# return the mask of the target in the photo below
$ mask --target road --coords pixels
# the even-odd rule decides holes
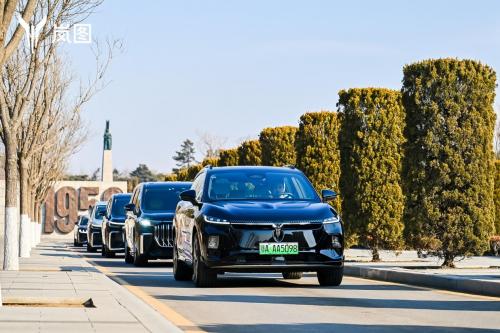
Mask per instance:
[[[500,332],[500,299],[456,293],[362,279],[346,277],[340,287],[319,287],[314,274],[307,274],[301,280],[285,281],[277,274],[226,274],[221,277],[220,287],[207,289],[196,288],[189,282],[178,282],[173,279],[171,261],[152,261],[149,266],[140,268],[125,264],[122,257],[111,259],[102,258],[100,254],[88,254],[83,249],[74,249],[86,258],[99,269],[121,283],[134,289],[136,294],[151,295],[144,300],[156,307],[161,306],[167,309],[166,313],[179,323],[185,318],[203,331],[210,332],[286,333],[299,332],[467,332]],[[183,327],[188,330],[194,327]]]

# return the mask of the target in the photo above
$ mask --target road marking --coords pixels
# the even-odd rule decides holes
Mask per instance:
[[[121,278],[116,274],[105,267],[100,265],[92,259],[80,253],[77,253],[81,256],[88,262],[92,264],[97,269],[108,277],[124,287],[147,304],[149,305],[169,321],[186,333],[208,333],[202,329],[169,306],[148,294],[140,288],[129,283]]]
[[[380,284],[399,285],[403,285],[412,288],[427,291],[431,291],[439,293],[444,294],[480,299],[489,300],[499,301],[499,297],[490,296],[473,294],[459,292],[455,291],[451,291],[442,289],[436,289],[436,288],[420,286],[402,283],[386,281],[377,280],[373,279],[350,276],[344,276],[349,279],[364,280],[368,280]]]

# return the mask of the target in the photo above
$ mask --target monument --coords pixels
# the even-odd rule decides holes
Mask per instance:
[[[48,234],[52,237],[56,236],[65,237],[72,237],[72,232],[79,215],[83,215],[88,213],[88,208],[93,205],[98,201],[107,201],[112,194],[126,192],[127,190],[127,181],[113,181],[112,152],[112,137],[109,128],[109,119],[106,124],[103,140],[103,150],[101,179],[94,181],[58,181],[49,192],[46,199],[44,207],[43,230],[44,234]]]
[[[104,139],[103,144],[103,150],[102,169],[102,174],[101,181],[106,182],[113,182],[112,154],[112,138],[111,134],[109,130],[109,126],[110,122],[107,119],[106,124],[105,132],[103,138]]]

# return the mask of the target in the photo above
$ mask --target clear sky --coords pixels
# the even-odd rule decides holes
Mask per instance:
[[[373,86],[400,89],[403,65],[423,59],[442,57],[473,58],[500,70],[500,1],[306,1],[278,0],[215,1],[106,0],[98,12],[85,22],[92,24],[93,34],[97,38],[115,37],[124,39],[125,51],[114,59],[107,76],[112,82],[85,107],[84,114],[92,136],[71,161],[69,171],[89,173],[101,165],[102,139],[106,118],[111,121],[114,166],[120,170],[133,170],[140,162],[157,171],[166,172],[175,165],[172,156],[186,137],[196,142],[200,131],[227,138],[227,147],[235,146],[242,138],[256,137],[263,127],[285,125],[297,125],[300,115],[307,111],[336,110],[337,92],[343,88]],[[85,45],[69,45],[74,71],[80,75],[87,73],[92,58]]]

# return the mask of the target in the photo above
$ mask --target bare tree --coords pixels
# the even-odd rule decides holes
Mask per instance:
[[[218,136],[207,132],[201,132],[197,131],[198,140],[197,141],[198,150],[204,154],[203,158],[217,158],[221,149],[227,143],[227,138]]]

